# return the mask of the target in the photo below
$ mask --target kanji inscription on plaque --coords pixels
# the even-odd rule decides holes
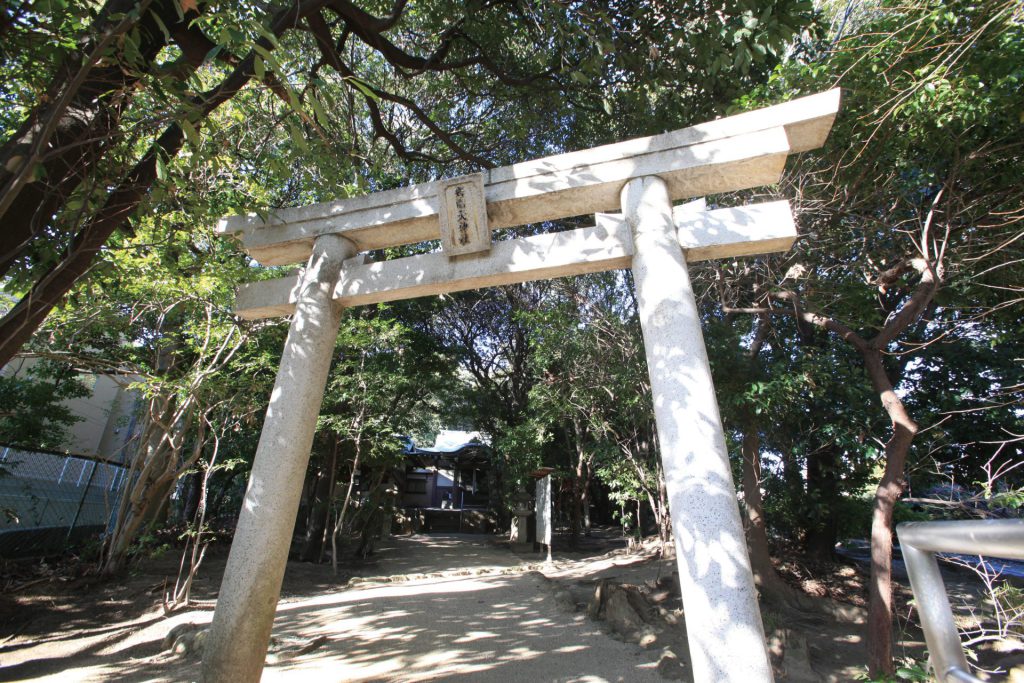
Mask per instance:
[[[484,188],[484,178],[482,173],[478,173],[438,182],[439,216],[443,251],[449,255],[458,255],[489,251],[491,246],[491,233],[488,226]]]

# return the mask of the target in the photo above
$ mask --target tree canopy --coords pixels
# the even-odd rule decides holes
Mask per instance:
[[[231,516],[254,449],[285,333],[283,322],[245,322],[230,313],[235,286],[281,273],[255,265],[210,229],[219,217],[358,195],[678,127],[840,86],[843,106],[826,147],[792,160],[780,186],[708,199],[722,207],[775,196],[792,200],[801,237],[789,254],[698,264],[692,270],[737,481],[741,482],[761,590],[787,602],[793,595],[772,582],[768,546],[787,538],[818,561],[830,559],[837,539],[872,535],[877,565],[872,587],[872,674],[892,672],[891,525],[931,502],[931,515],[1015,514],[1024,473],[1023,253],[1024,153],[1024,16],[1011,2],[827,3],[815,14],[808,3],[530,2],[521,0],[233,3],[192,0],[113,0],[101,3],[23,2],[0,12],[0,218],[0,275],[7,298],[0,327],[0,363],[26,350],[45,358],[46,383],[20,375],[0,381],[0,427],[44,449],[60,442],[61,413],[45,424],[23,406],[53,405],[79,391],[72,377],[81,369],[120,376],[145,398],[136,478],[104,553],[108,571],[123,566],[144,530],[164,524],[171,493],[209,472],[210,512]],[[668,540],[667,506],[631,278],[622,272],[473,292],[349,311],[340,332],[309,474],[305,557],[322,559],[334,537],[370,524],[347,508],[356,477],[384,486],[402,436],[451,425],[489,433],[501,464],[498,489],[510,494],[538,464],[555,467],[566,522],[575,536],[585,534],[592,514]],[[434,248],[428,243],[371,255],[380,259]],[[202,530],[204,518],[184,503],[176,513]],[[562,229],[571,222],[513,228],[515,234]]]
[[[112,241],[131,234],[140,216],[165,211],[196,173],[215,186],[221,212],[287,205],[387,188],[455,169],[479,168],[566,146],[581,121],[604,120],[604,140],[628,131],[607,126],[617,106],[631,114],[645,91],[658,93],[664,104],[647,108],[703,116],[722,104],[719,93],[735,94],[805,23],[811,7],[803,2],[776,2],[759,13],[728,3],[689,5],[618,2],[602,7],[514,1],[355,3],[344,0],[296,1],[275,6],[178,0],[111,0],[103,4],[54,2],[26,3],[4,8],[0,31],[6,95],[0,100],[0,214],[6,226],[0,247],[0,274],[17,302],[0,322],[0,362],[7,362]]]

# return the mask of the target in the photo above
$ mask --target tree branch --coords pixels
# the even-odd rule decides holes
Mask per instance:
[[[928,306],[938,289],[942,276],[942,264],[933,264],[922,258],[912,260],[911,264],[920,274],[921,279],[907,303],[897,312],[886,320],[882,330],[871,340],[871,345],[875,348],[883,350],[914,322],[918,319]]]
[[[29,338],[50,311],[89,268],[93,260],[109,237],[129,219],[155,181],[158,155],[170,158],[177,154],[184,142],[184,131],[176,122],[168,127],[149,150],[135,165],[125,178],[109,195],[104,205],[75,236],[64,257],[50,269],[0,322],[0,366],[6,364]],[[194,103],[200,118],[204,118],[242,89],[254,75],[255,50],[252,50],[226,78],[214,88],[195,99]],[[303,16],[318,9],[324,0],[297,0],[291,6],[280,11],[271,22],[271,32],[276,37],[294,27]],[[263,49],[270,50],[274,47],[266,37],[256,41]]]

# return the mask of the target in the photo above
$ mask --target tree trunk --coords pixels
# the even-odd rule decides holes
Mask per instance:
[[[897,310],[886,311],[886,320],[880,332],[869,341],[837,319],[816,313],[801,311],[799,296],[794,292],[775,292],[771,295],[792,305],[792,312],[799,321],[826,329],[854,347],[863,358],[866,372],[891,421],[893,432],[885,447],[885,468],[875,496],[871,536],[872,569],[869,590],[869,605],[867,639],[869,675],[873,678],[889,677],[894,673],[892,591],[891,577],[893,513],[903,487],[903,475],[909,449],[918,429],[894,390],[894,380],[890,379],[883,363],[883,354],[910,325],[920,320],[935,296],[943,277],[941,254],[929,262],[925,249],[925,259],[915,258],[908,265],[920,273],[920,282],[904,305]],[[921,241],[922,246],[928,245],[927,232],[931,220],[929,216]],[[768,315],[779,310],[763,309],[758,315]],[[787,462],[786,473],[789,479],[791,462]]]
[[[662,546],[663,556],[665,553],[666,546],[670,544],[672,540],[672,531],[670,511],[668,509],[668,501],[667,490],[662,469],[660,463],[657,469],[658,485],[658,506],[659,536]]]
[[[790,448],[784,449],[781,454],[783,466],[783,479],[788,493],[791,497],[799,499],[805,495],[805,483],[799,460],[794,454],[791,445]]]
[[[102,207],[79,227],[59,260],[39,276],[29,291],[0,321],[0,366],[7,364],[30,338],[52,309],[89,270],[96,256],[115,231],[127,223],[156,180],[158,158],[174,158],[184,143],[184,129],[175,123],[168,126],[120,181],[99,179],[113,187]],[[193,122],[197,127],[210,113],[237,94],[254,76],[256,52],[251,51],[228,76],[212,89],[193,99]],[[5,222],[4,235],[11,234],[11,239],[2,244],[12,247],[0,254],[0,258],[6,263],[22,252],[25,242],[35,234],[30,211],[23,226],[12,227],[11,211],[2,211],[0,216]],[[297,24],[304,14],[316,9],[315,3],[300,5],[295,3],[277,12],[271,23],[270,32],[276,37]],[[5,185],[0,200],[18,199],[18,178],[0,179]],[[164,35],[152,12],[145,12],[140,25],[152,26],[148,33],[158,37]],[[173,20],[163,22],[167,26],[179,24],[177,3],[164,0],[158,4],[172,12]],[[93,130],[90,125],[86,139],[107,140],[112,129]],[[264,50],[274,50],[274,43],[264,35],[255,42]],[[155,57],[165,45],[161,42],[152,42],[144,47]],[[79,177],[89,177],[90,168],[83,168],[80,159],[75,170]],[[89,96],[97,97],[112,90],[107,84]],[[5,146],[2,153],[17,153],[15,143],[10,149]],[[38,204],[53,209],[47,199]],[[57,195],[57,204],[61,205],[65,197]],[[119,84],[126,88],[131,83],[124,81]],[[30,121],[41,114],[32,113]],[[109,6],[121,5],[120,0]]]
[[[304,543],[299,559],[304,562],[320,562],[323,552],[336,471],[337,451],[337,439],[333,439],[332,453],[328,461],[322,463],[318,470],[318,474],[309,508],[308,520],[306,526]]]
[[[574,416],[572,422],[572,433],[576,458],[571,486],[570,519],[570,547],[577,547],[582,528],[582,515],[583,493],[582,489],[585,461],[585,455],[582,443],[583,434],[578,418]],[[567,429],[567,439],[569,433]]]
[[[196,518],[201,498],[205,498],[205,487],[207,482],[208,476],[205,472],[193,472],[184,476],[183,486],[185,493],[183,500],[181,515],[181,521],[186,524],[192,523]]]
[[[225,475],[218,483],[217,493],[216,494],[207,508],[207,516],[212,519],[220,515],[223,501],[230,489],[232,484],[238,475],[237,471],[232,470],[225,473]],[[238,517],[235,513],[234,517]]]
[[[6,273],[23,248],[51,225],[53,216],[85,179],[92,179],[97,163],[116,137],[121,117],[145,69],[152,68],[155,58],[167,44],[167,35],[183,30],[194,17],[180,17],[173,1],[109,0],[90,29],[96,41],[85,44],[81,57],[69,50],[47,95],[0,149],[0,211],[5,227],[0,238],[0,274]],[[135,36],[141,70],[117,62],[125,59],[124,50],[118,47],[129,31]],[[136,20],[127,13],[142,8]]]
[[[162,436],[154,418],[156,398],[149,401],[149,412],[139,437],[139,445],[138,450],[125,477],[124,487],[118,504],[113,528],[106,538],[101,561],[101,571],[105,574],[116,572],[120,567],[121,560],[127,548],[126,538],[133,535],[134,531],[128,527],[133,524],[134,513],[132,508],[138,506],[138,492],[141,482],[145,483],[149,476],[148,472],[152,464],[152,456],[160,446]],[[170,409],[166,408],[160,414],[165,420],[170,414]]]
[[[305,527],[303,533],[304,540],[298,559],[303,562],[318,562],[323,545],[324,531],[327,525],[327,518],[330,510],[329,506],[330,482],[328,476],[328,465],[322,462],[315,472],[315,480],[312,486],[312,491],[309,495],[309,505],[305,520]]]
[[[157,154],[173,157],[180,149],[184,140],[184,132],[175,124],[162,135],[156,146],[142,158],[120,186],[112,192],[104,206],[76,234],[63,258],[38,279],[32,288],[4,317],[0,323],[0,365],[7,363],[31,337],[34,332],[42,323],[52,308],[58,304],[77,281],[88,271],[95,257],[113,233],[129,219],[156,179]]]
[[[591,536],[591,523],[590,514],[592,471],[590,464],[590,459],[588,458],[584,465],[585,472],[582,483],[582,489],[580,498],[580,502],[582,519],[582,528],[584,536]]]
[[[827,562],[833,560],[835,545],[838,539],[838,511],[834,504],[839,495],[838,480],[840,465],[839,455],[834,444],[830,444],[817,452],[808,455],[806,497],[808,507],[804,515],[806,534],[804,541],[805,550],[808,556],[819,562]]]
[[[344,501],[331,533],[332,563],[332,570],[335,575],[337,574],[337,563],[338,557],[337,542],[337,538],[343,527],[347,511],[350,505],[352,492],[355,479],[358,474],[360,465],[360,446],[357,438],[352,467]]]
[[[365,517],[363,515],[363,524],[360,530],[360,543],[356,553],[359,557],[365,559],[374,552],[375,542],[380,534],[382,526],[382,517],[385,513],[385,507],[382,503],[384,492],[382,486],[383,481],[387,474],[387,468],[382,468],[374,482],[370,487],[366,499]]]
[[[129,550],[140,532],[151,527],[166,509],[170,495],[181,474],[191,468],[198,459],[207,440],[206,424],[203,418],[197,419],[197,412],[192,397],[184,399],[180,408],[174,398],[161,399],[157,397],[150,399],[146,426],[140,439],[142,446],[139,453],[133,460],[112,533],[108,537],[102,567],[103,574],[114,573],[121,568]],[[186,436],[192,435],[192,451],[183,453]]]
[[[215,443],[214,449],[209,461],[203,469],[201,475],[197,473],[192,476],[198,481],[197,486],[199,493],[193,518],[189,518],[192,524],[193,534],[186,546],[172,598],[172,609],[180,605],[188,605],[190,601],[190,591],[201,564],[204,558],[207,545],[203,540],[205,525],[210,477],[214,471],[219,447],[219,438]],[[187,572],[183,573],[186,554],[189,560]],[[191,542],[191,553],[189,546]]]
[[[570,483],[570,534],[569,545],[574,548],[578,546],[580,533],[580,517],[579,494],[579,479],[574,477]]]
[[[771,599],[776,598],[788,603],[790,599],[790,590],[777,574],[771,562],[769,545],[763,513],[763,503],[760,491],[760,439],[756,428],[748,425],[745,430],[742,443],[743,469],[742,473],[743,497],[746,516],[746,528],[751,564],[757,587],[764,597]]]
[[[893,433],[885,448],[885,469],[875,494],[871,533],[871,575],[869,589],[868,635],[867,639],[869,675],[874,678],[894,675],[893,651],[892,566],[893,512],[904,485],[904,470],[909,449],[918,429],[895,392],[883,365],[881,352],[875,348],[863,354],[867,371],[892,422]]]

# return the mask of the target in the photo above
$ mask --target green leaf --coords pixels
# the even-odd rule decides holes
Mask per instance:
[[[329,118],[325,109],[315,93],[310,92],[308,99],[309,103],[313,110],[316,120],[322,125],[327,125],[329,122]]]
[[[157,24],[167,42],[171,42],[171,36],[167,27],[157,12],[151,10],[150,13]]]
[[[211,62],[215,60],[217,56],[225,47],[221,44],[217,44],[207,52],[208,53],[204,56],[203,63]]]
[[[257,24],[257,29],[261,36],[267,40],[275,49],[281,47],[277,37],[265,26],[261,23]]]
[[[161,181],[166,181],[168,173],[162,150],[157,150],[156,157],[156,169],[157,179]]]
[[[299,127],[290,121],[289,120],[288,126],[291,139],[297,148],[304,152],[309,152],[309,147],[305,137]]]
[[[187,139],[194,148],[198,148],[200,144],[200,137],[197,130],[193,124],[186,119],[181,119],[180,124]]]
[[[376,101],[379,101],[379,96],[372,89],[368,83],[357,77],[351,76],[344,79],[349,82],[364,95]]]

